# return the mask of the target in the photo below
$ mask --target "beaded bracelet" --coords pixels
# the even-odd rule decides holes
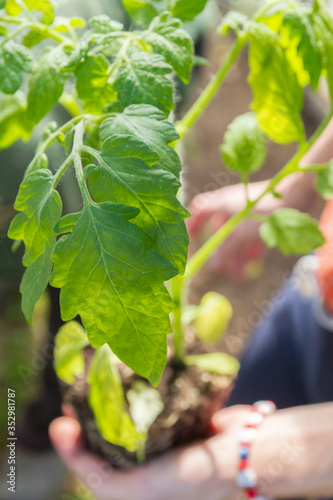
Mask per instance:
[[[270,401],[257,401],[252,407],[251,412],[245,422],[245,426],[242,431],[240,436],[239,459],[240,457],[236,482],[237,486],[244,489],[247,497],[256,500],[262,499],[264,497],[259,496],[256,489],[258,481],[258,477],[256,473],[249,465],[249,456],[250,446],[257,434],[257,429],[265,417],[275,412],[276,408],[275,404]]]

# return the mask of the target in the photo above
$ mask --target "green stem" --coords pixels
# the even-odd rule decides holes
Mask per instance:
[[[84,132],[85,132],[84,120],[82,120],[75,126],[74,140],[72,154],[74,162],[75,169],[76,175],[78,182],[83,198],[85,204],[90,204],[92,200],[87,186],[84,178],[82,161],[81,156],[81,152],[83,145]]]
[[[62,134],[72,125],[77,123],[87,116],[91,115],[80,115],[82,116],[75,117],[71,120],[58,129],[52,134],[42,143],[38,146],[36,154],[33,159],[28,166],[26,170],[25,177],[34,170],[34,166],[36,162],[45,152],[52,143],[56,140],[58,136]]]
[[[232,217],[205,243],[188,262],[183,282],[193,278],[214,252],[225,240],[240,223],[243,219],[247,217],[250,212],[264,196],[274,191],[276,187],[284,178],[292,173],[299,172],[304,172],[308,169],[303,169],[298,167],[300,161],[305,154],[321,134],[326,127],[332,116],[332,112],[330,112],[307,143],[303,144],[295,155],[291,159],[271,180],[263,193],[254,200],[248,202],[244,209]]]
[[[11,24],[21,24],[26,22],[26,20],[23,20],[19,18],[11,16],[0,16],[0,22]]]
[[[137,455],[137,459],[139,464],[144,464],[146,460],[146,452],[145,447],[146,441],[141,440],[141,441],[138,442],[138,446],[136,454]]]
[[[212,100],[218,91],[221,85],[233,64],[244,47],[247,41],[247,34],[242,34],[238,38],[228,56],[223,62],[216,74],[206,87],[199,97],[182,119],[176,124],[176,128],[179,134],[180,138],[183,138],[188,132],[194,124],[201,116]]]
[[[22,31],[30,26],[29,23],[23,23],[25,24],[21,24],[18,28],[7,35],[1,40],[0,45],[3,45],[12,39]]]
[[[62,176],[67,169],[73,161],[74,158],[71,154],[62,164],[59,168],[56,174],[54,181],[54,188],[56,187],[60,180]]]
[[[173,300],[175,304],[175,308],[172,315],[173,337],[174,353],[174,357],[177,362],[181,364],[184,357],[184,333],[182,313],[185,305],[185,290],[182,286],[182,276],[177,276],[171,280],[171,293]]]

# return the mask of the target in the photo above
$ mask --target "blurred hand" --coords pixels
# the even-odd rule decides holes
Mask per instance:
[[[215,232],[231,217],[243,209],[246,203],[245,189],[243,184],[237,184],[198,195],[193,199],[189,207],[191,216],[188,220],[187,225],[191,241],[191,248],[193,249],[199,246]],[[259,235],[259,223],[255,221],[245,220],[238,227],[215,253],[210,260],[209,266],[220,273],[224,273],[238,279],[243,278],[250,262],[257,262],[262,260],[265,254],[266,248]],[[274,210],[282,205],[281,201],[268,194],[258,205],[256,212],[267,216]],[[248,187],[250,198],[255,199],[264,191],[267,185],[267,181],[251,183]]]
[[[170,500],[222,500],[237,492],[235,481],[238,459],[238,449],[237,436],[249,411],[249,406],[239,406],[218,412],[213,419],[212,425],[217,434],[204,441],[174,450],[148,464],[129,472],[115,470],[108,463],[86,451],[81,441],[81,430],[78,422],[74,418],[63,417],[57,419],[50,425],[50,436],[54,446],[60,456],[68,467],[93,493],[97,500]]]

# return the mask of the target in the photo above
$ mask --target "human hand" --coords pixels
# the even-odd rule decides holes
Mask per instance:
[[[246,203],[245,189],[243,184],[230,185],[217,190],[197,195],[192,201],[189,207],[192,216],[186,221],[191,241],[191,249],[200,246],[204,240],[215,232],[231,217],[243,209]],[[244,278],[249,262],[261,261],[265,254],[266,248],[259,235],[259,223],[252,220],[242,222],[210,259],[209,266],[222,274],[226,274],[238,279]],[[268,215],[281,205],[281,201],[268,195],[260,202],[256,212],[264,215]],[[266,189],[267,181],[254,183],[248,185],[250,198],[255,199]]]
[[[174,450],[148,464],[129,472],[115,470],[108,463],[86,451],[83,446],[81,439],[81,430],[78,422],[74,418],[62,417],[57,419],[50,425],[50,436],[56,450],[69,469],[77,476],[91,489],[97,500],[203,500],[223,500],[238,492],[235,483],[238,458],[238,449],[237,436],[249,411],[249,407],[239,406],[220,411],[215,425],[213,417],[212,425],[217,434],[204,441]]]

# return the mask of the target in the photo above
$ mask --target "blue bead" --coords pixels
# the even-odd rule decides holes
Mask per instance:
[[[249,448],[245,446],[240,446],[239,452],[241,460],[242,459],[247,459],[249,454]]]

